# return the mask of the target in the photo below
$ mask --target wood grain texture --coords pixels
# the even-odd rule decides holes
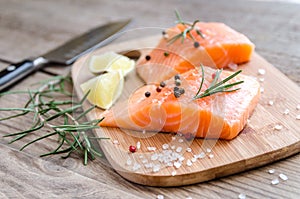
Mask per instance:
[[[129,180],[141,184],[155,186],[180,186],[209,180],[236,173],[266,164],[287,157],[300,151],[299,121],[296,120],[297,111],[296,107],[300,98],[299,96],[295,96],[294,93],[300,93],[300,88],[271,65],[258,55],[255,52],[250,62],[240,66],[244,74],[253,76],[259,79],[258,70],[263,68],[267,74],[263,76],[264,80],[261,85],[264,89],[258,106],[257,106],[246,127],[239,136],[231,141],[222,141],[195,139],[193,142],[184,141],[179,143],[180,136],[176,136],[177,141],[172,141],[173,134],[164,134],[160,133],[156,134],[144,135],[140,132],[136,133],[116,128],[102,128],[96,131],[97,135],[111,138],[111,140],[104,140],[99,142],[109,161],[116,171]],[[84,96],[79,85],[95,76],[88,69],[88,61],[93,54],[100,54],[111,50],[116,51],[138,50],[153,46],[156,44],[161,36],[156,36],[110,45],[79,59],[72,67],[72,76],[74,83],[74,88],[80,98]],[[152,155],[162,153],[162,145],[166,143],[178,147],[182,147],[184,152],[179,153],[186,159],[182,163],[181,168],[177,169],[173,166],[169,167],[158,161],[151,161]],[[144,84],[134,72],[127,78],[122,96],[129,96],[138,87]],[[198,160],[190,166],[187,166],[186,160],[192,158],[195,153],[206,152],[209,147],[213,152],[214,158],[206,158]],[[128,153],[128,145],[135,145],[139,140],[142,147],[137,153],[131,154]],[[147,163],[151,163],[160,167],[160,171],[154,172],[150,169],[145,167],[141,160],[147,160]],[[99,119],[102,110],[98,109],[94,112],[87,115],[89,120]],[[283,126],[282,131],[275,130],[274,127],[279,124]],[[154,152],[149,152],[146,147],[154,147],[158,149]],[[288,116],[283,115],[283,111],[288,108],[291,112]],[[134,164],[142,165],[140,169],[134,171]],[[192,149],[192,154],[184,150],[189,147]],[[119,145],[113,144],[113,140],[119,140]],[[268,104],[271,99],[274,103],[273,107]],[[129,158],[133,162],[129,165],[126,163]],[[176,171],[176,175],[172,176],[172,171]],[[118,101],[121,102],[128,99],[125,98]]]
[[[56,47],[72,37],[98,25],[119,19],[130,18],[135,19],[131,27],[158,26],[164,28],[173,24],[175,8],[179,9],[185,19],[190,20],[197,18],[206,21],[220,21],[225,23],[245,34],[255,43],[257,52],[265,58],[282,72],[299,85],[300,75],[300,60],[299,45],[300,41],[299,26],[299,5],[285,2],[255,1],[234,1],[229,2],[220,0],[214,1],[196,0],[186,1],[176,0],[172,1],[168,0],[136,1],[119,1],[99,0],[82,1],[72,0],[50,1],[44,0],[36,1],[0,0],[0,59],[12,61],[18,61],[29,56],[36,56]],[[82,160],[76,157],[64,160],[57,156],[42,159],[73,172],[94,180],[90,182],[92,187],[95,181],[105,184],[97,184],[99,190],[104,185],[123,191],[125,197],[125,192],[144,198],[156,198],[156,195],[161,194],[168,198],[185,198],[189,196],[193,198],[238,198],[239,193],[245,193],[248,198],[298,198],[300,194],[299,190],[300,182],[299,168],[300,154],[264,167],[223,178],[199,184],[177,188],[162,188],[141,186],[127,181],[121,177],[102,159],[93,162],[86,166],[82,166]],[[0,122],[1,135],[9,133],[30,126],[30,117],[20,121]],[[54,140],[49,140],[42,144],[38,143],[23,153],[36,156],[53,145]],[[22,106],[25,99],[15,96],[5,100],[1,96],[0,101],[0,107]],[[33,82],[49,77],[40,73],[29,78],[13,89],[26,89]],[[281,172],[288,176],[289,180],[276,186],[270,185],[270,181]],[[68,72],[70,68],[50,67],[44,70],[57,74]],[[39,187],[50,197],[56,193],[54,189],[46,188],[52,186],[44,184]],[[27,184],[24,192],[28,193],[29,198],[44,198],[45,195],[40,196],[34,191],[30,192]],[[8,175],[6,181],[10,182],[9,186],[26,179],[13,177]],[[14,154],[1,149],[1,158],[13,159]],[[12,172],[17,172],[19,159],[8,164]],[[31,159],[24,158],[23,164],[31,165],[32,169],[39,168],[36,164],[30,164]],[[14,196],[15,190],[9,188],[7,184],[6,196]],[[276,169],[276,175],[267,174],[267,169]],[[16,143],[8,146],[16,149],[23,144]],[[103,197],[111,195],[111,199],[114,195],[105,190]],[[18,192],[17,198],[25,197],[23,192]],[[6,146],[8,142],[1,137],[1,143]],[[153,34],[153,32],[135,36],[140,37]],[[63,190],[69,193],[70,187],[65,186]],[[28,183],[34,184],[35,182],[32,177]],[[13,149],[7,148],[8,151],[20,152]],[[42,175],[48,171],[43,171],[37,175]],[[0,192],[4,193],[5,189],[1,187]],[[0,198],[7,197],[2,194]],[[90,198],[103,198],[99,196]],[[0,66],[6,64],[0,62]],[[0,112],[2,118],[4,112]],[[5,185],[1,180],[0,184]],[[73,196],[71,192],[69,198]]]

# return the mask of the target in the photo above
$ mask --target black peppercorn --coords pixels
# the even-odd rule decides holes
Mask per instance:
[[[148,61],[152,58],[148,55],[146,55],[145,59]]]
[[[151,94],[148,90],[146,93],[145,91],[145,96],[148,97],[150,97]]]

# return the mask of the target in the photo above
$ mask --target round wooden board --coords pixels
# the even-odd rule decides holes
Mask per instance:
[[[261,78],[258,74],[258,69],[265,69],[266,73],[263,77],[264,81],[260,83],[264,89],[259,103],[244,130],[240,133],[238,137],[230,141],[198,139],[189,142],[177,135],[165,133],[149,134],[136,133],[115,128],[101,128],[94,131],[99,136],[104,136],[110,138],[109,140],[103,140],[99,141],[100,145],[111,165],[121,176],[133,182],[145,185],[154,186],[178,186],[191,184],[205,181],[240,172],[266,164],[287,157],[300,151],[300,120],[296,120],[296,116],[300,114],[296,107],[300,102],[300,88],[285,76],[278,70],[257,54],[253,53],[252,61],[238,67],[243,69],[243,74],[251,75]],[[111,50],[118,52],[136,50],[155,46],[159,37],[155,36],[120,43],[107,46],[92,53],[97,54]],[[162,145],[166,143],[175,149],[182,146],[182,155],[185,159],[182,162],[181,167],[177,169],[173,166],[167,166],[161,163],[157,160],[151,160],[154,153],[159,155],[162,151]],[[72,76],[74,83],[74,88],[79,97],[84,97],[79,85],[94,76],[89,71],[86,63],[91,54],[88,54],[75,62],[72,67]],[[125,79],[125,87],[124,92],[129,94],[133,90],[144,84],[134,72]],[[141,148],[135,153],[129,153],[127,148],[131,145],[136,145],[137,141],[141,143]],[[97,119],[103,110],[97,109],[88,115],[89,120]],[[192,165],[187,165],[187,161],[192,159],[194,155],[200,154],[202,151],[206,157],[197,159]],[[277,125],[283,125],[282,129],[277,131],[274,127]],[[148,163],[153,163],[152,168],[146,168],[144,165]],[[285,108],[290,110],[288,115],[283,115]],[[156,147],[156,151],[149,151],[147,147]],[[185,148],[191,148],[192,152],[187,152]],[[275,102],[271,107],[269,100]],[[88,108],[90,104],[86,103],[84,108]],[[152,169],[154,165],[157,169]]]

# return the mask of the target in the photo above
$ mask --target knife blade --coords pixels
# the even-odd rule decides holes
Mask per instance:
[[[126,27],[130,22],[130,18],[129,20],[114,22],[95,28],[77,37],[72,39],[64,44],[36,58],[32,59],[27,59],[20,62],[9,65],[4,70],[0,71],[0,91],[2,91],[13,85],[20,80],[24,78],[35,71],[39,70],[44,66],[49,64],[70,65],[77,59],[81,56],[91,51],[96,48],[106,45],[118,37],[121,34],[116,34]]]

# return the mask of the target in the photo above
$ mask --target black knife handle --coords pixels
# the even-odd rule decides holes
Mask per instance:
[[[7,88],[28,75],[37,70],[44,64],[48,62],[48,61],[41,57],[38,58],[33,60],[34,61],[29,60],[25,60],[15,64],[12,64],[6,67],[4,70],[0,71],[0,91],[1,91]]]

